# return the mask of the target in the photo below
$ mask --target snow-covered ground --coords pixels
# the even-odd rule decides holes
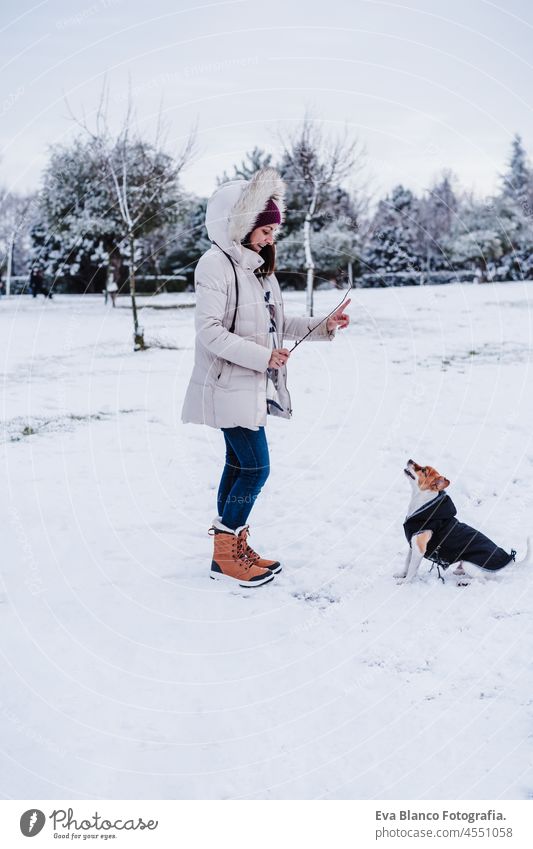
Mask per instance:
[[[145,309],[141,315],[148,337],[180,348],[131,351],[131,316],[123,299],[118,309],[105,308],[100,298],[56,297],[51,303],[21,297],[0,301],[0,333],[3,363],[2,544],[0,601],[2,797],[20,798],[527,798],[532,796],[532,569],[512,567],[493,580],[441,584],[425,561],[417,583],[400,587],[391,576],[404,559],[403,521],[410,491],[401,470],[407,457],[435,466],[449,477],[459,517],[521,555],[533,525],[532,283],[354,291],[351,327],[332,344],[302,344],[288,366],[295,418],[268,423],[272,474],[250,518],[253,548],[283,560],[284,571],[272,584],[255,591],[231,590],[208,579],[212,539],[206,533],[213,515],[224,444],[218,431],[180,423],[180,406],[192,364],[193,309]],[[316,313],[327,312],[340,299],[336,291],[316,294]],[[286,294],[287,310],[303,313],[304,295]],[[168,307],[192,300],[188,294],[145,303]]]

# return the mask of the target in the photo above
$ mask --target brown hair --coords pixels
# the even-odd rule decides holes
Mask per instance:
[[[271,245],[265,245],[259,252],[259,254],[262,258],[264,260],[262,265],[255,270],[256,275],[261,276],[268,276],[275,272],[276,254],[275,242]],[[242,244],[246,247],[249,247],[249,241],[251,236],[251,232],[242,240]]]

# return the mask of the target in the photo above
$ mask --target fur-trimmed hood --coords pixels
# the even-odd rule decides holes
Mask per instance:
[[[251,231],[258,216],[264,209],[269,200],[273,199],[280,209],[282,224],[284,219],[285,207],[284,201],[285,185],[277,170],[269,166],[256,172],[250,181],[235,180],[224,183],[217,189],[208,201],[206,213],[206,226],[210,240],[232,255],[236,260],[240,260],[242,253],[241,240]]]

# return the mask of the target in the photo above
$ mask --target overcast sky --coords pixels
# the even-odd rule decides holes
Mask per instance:
[[[121,118],[130,82],[139,124],[149,137],[161,102],[167,124],[169,149],[177,151],[191,126],[198,120],[198,153],[183,178],[187,188],[207,195],[214,188],[215,178],[256,145],[277,151],[277,133],[287,132],[301,119],[306,105],[334,134],[345,127],[367,147],[367,171],[377,189],[384,192],[399,181],[418,191],[427,187],[442,168],[451,166],[465,186],[483,194],[494,189],[508,154],[513,133],[519,132],[533,155],[532,73],[533,5],[525,0],[508,0],[499,4],[485,0],[409,0],[405,3],[376,0],[298,0],[231,0],[209,3],[186,0],[57,0],[2,0],[1,180],[13,188],[36,188],[51,145],[65,141],[74,130],[65,99],[75,113],[92,116],[105,77],[109,84],[113,116]]]

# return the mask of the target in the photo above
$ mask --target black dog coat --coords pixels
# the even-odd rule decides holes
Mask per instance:
[[[413,513],[404,523],[404,531],[410,546],[413,535],[430,529],[433,533],[424,556],[445,568],[451,564],[463,560],[473,563],[482,568],[493,571],[501,569],[514,559],[516,553],[513,549],[510,555],[480,532],[454,518],[457,512],[452,499],[442,491],[437,497]]]

